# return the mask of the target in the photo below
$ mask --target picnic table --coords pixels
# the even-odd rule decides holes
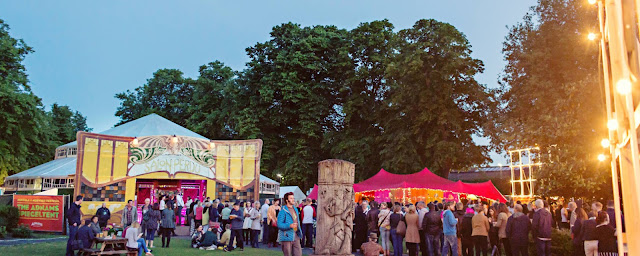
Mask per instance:
[[[96,238],[93,242],[91,248],[97,248],[95,249],[85,249],[81,250],[82,255],[118,255],[122,254],[129,255],[137,255],[137,251],[131,251],[126,248],[127,239],[119,237],[113,238],[108,238]],[[98,246],[99,243],[102,246]]]

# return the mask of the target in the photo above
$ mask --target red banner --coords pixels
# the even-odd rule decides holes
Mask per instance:
[[[13,205],[18,208],[20,213],[19,224],[27,225],[31,229],[37,231],[44,231],[63,232],[64,202],[63,196],[50,196],[28,195],[13,195]]]

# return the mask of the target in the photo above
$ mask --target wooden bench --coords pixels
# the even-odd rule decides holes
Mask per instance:
[[[93,256],[96,255],[119,255],[123,254],[130,255],[134,255],[134,256],[138,254],[138,250],[133,251],[125,250],[102,251],[94,249],[83,249],[85,250],[81,250],[81,255]]]

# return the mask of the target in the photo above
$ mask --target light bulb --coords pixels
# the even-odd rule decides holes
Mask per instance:
[[[179,142],[178,141],[178,139],[176,135],[175,134],[172,138],[172,142],[175,143]]]
[[[211,141],[209,144],[209,148],[212,149],[216,148],[215,147],[215,143]]]
[[[606,156],[603,154],[599,154],[597,157],[598,160],[602,162],[602,161],[606,160]]]
[[[597,2],[597,0],[588,0],[588,3],[591,4],[596,4]]]
[[[608,121],[607,126],[609,130],[617,130],[618,126],[618,123],[616,119],[612,119]]]
[[[608,148],[610,146],[610,142],[609,140],[605,138],[606,139],[602,139],[601,144],[603,148]]]
[[[138,137],[134,137],[134,138],[132,142],[133,147],[134,146],[138,146],[139,142],[137,138]]]
[[[631,91],[632,85],[630,80],[626,79],[620,79],[616,84],[616,88],[618,92],[619,93],[623,95],[629,94]]]
[[[598,36],[594,33],[589,33],[587,37],[588,39],[592,41],[596,39],[597,37]]]

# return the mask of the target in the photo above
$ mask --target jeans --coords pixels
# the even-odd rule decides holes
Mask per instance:
[[[307,224],[302,224],[301,230],[302,230],[303,235],[301,243],[301,246],[309,248],[311,248],[313,243],[313,223],[305,223]]]
[[[294,241],[288,241],[282,242],[282,247],[283,255],[286,256],[302,256],[302,248],[300,242],[300,238],[297,237],[297,235],[293,235],[295,236]]]
[[[508,238],[500,238],[500,242],[499,246],[502,245],[504,249],[503,251],[505,252],[506,256],[512,256],[512,252],[510,247],[510,243]]]
[[[183,207],[181,206],[176,207],[178,208],[177,219],[177,225],[182,225],[182,211]]]
[[[260,230],[251,230],[251,243],[252,247],[257,248],[259,248],[259,238]]]
[[[528,247],[525,243],[525,245],[517,245],[511,244],[512,255],[515,256],[528,256]]]
[[[423,255],[427,255],[426,237],[425,236],[426,233],[422,230],[419,230],[420,243],[419,246],[420,251],[422,254]]]
[[[454,256],[458,256],[457,253],[457,246],[458,248],[457,240],[457,236],[455,235],[444,235],[444,239],[442,251],[442,255],[445,256],[449,255],[449,250],[451,250],[451,255]]]
[[[148,248],[146,246],[145,240],[141,238],[140,237],[137,241],[138,245],[138,256],[142,256],[144,254],[148,251]]]
[[[425,255],[434,256],[440,256],[442,251],[441,250],[440,234],[434,235],[428,234],[430,233],[425,233],[425,241],[427,248],[427,254]]]
[[[396,233],[396,229],[391,229],[390,232],[391,238],[393,242],[393,255],[396,256],[402,256],[403,252],[403,244],[402,246],[403,237],[399,235]]]
[[[269,225],[267,223],[267,218],[263,218],[263,232],[262,243],[264,244],[268,244],[269,238]]]
[[[586,256],[590,256],[592,255],[597,256],[598,254],[598,241],[596,240],[586,240],[588,241],[584,241],[584,248],[585,254]]]
[[[474,252],[473,251],[473,239],[470,237],[464,237],[461,239],[461,243],[462,253],[461,251],[462,256],[473,256]]]
[[[406,246],[409,252],[408,256],[418,256],[418,244],[420,243],[412,243],[408,242],[407,241]]]
[[[472,236],[472,237],[474,244],[475,252],[475,256],[478,256],[483,255],[481,256],[486,256],[488,252],[487,243],[487,236]]]
[[[169,247],[170,243],[171,237],[173,230],[172,228],[161,228],[162,238],[162,247]]]
[[[69,236],[67,244],[66,253],[67,256],[73,256],[74,254],[74,252],[71,243],[76,239],[76,235],[78,228],[78,226],[74,226],[70,224],[69,227]]]
[[[390,243],[389,238],[390,240],[390,230],[386,229],[385,227],[381,227],[380,230],[380,243],[383,249],[383,250],[387,251],[390,250],[389,243]]]
[[[157,230],[158,229],[153,229],[149,228],[148,230],[147,228],[147,232],[145,237],[147,241],[153,241],[155,236],[155,234]]]
[[[230,251],[234,249],[231,247],[234,243],[234,239],[238,240],[237,241],[236,244],[238,248],[244,249],[243,232],[243,230],[241,229],[232,229],[231,232],[229,243],[227,248]]]
[[[551,240],[546,240],[546,241],[536,238],[536,243],[537,255],[540,256],[551,256]]]

